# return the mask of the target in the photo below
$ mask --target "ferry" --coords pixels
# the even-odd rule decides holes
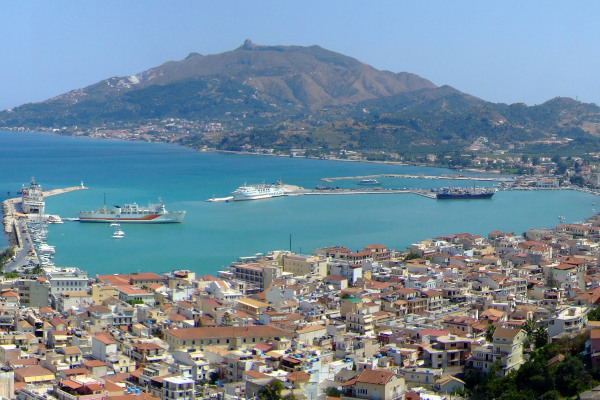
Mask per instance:
[[[379,184],[379,181],[375,179],[362,179],[356,184],[361,185],[375,185]]]
[[[245,184],[232,192],[233,201],[239,201],[256,200],[269,198],[282,196],[285,194],[283,186],[281,184],[273,185],[262,184],[248,185]]]
[[[41,186],[37,184],[34,178],[32,178],[31,183],[29,187],[23,187],[21,191],[22,195],[22,209],[25,214],[44,214],[45,202],[43,192]]]
[[[141,223],[145,224],[160,223],[181,223],[185,215],[186,211],[167,211],[163,203],[154,204],[150,204],[146,207],[140,206],[135,202],[130,204],[126,204],[122,207],[117,205],[112,209],[103,208],[95,211],[79,211],[79,222],[105,222],[112,223],[116,221],[120,223]]]

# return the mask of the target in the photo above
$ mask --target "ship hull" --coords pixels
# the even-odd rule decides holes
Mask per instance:
[[[146,214],[139,216],[119,216],[115,214],[95,213],[80,213],[79,218],[79,222],[92,222],[109,223],[117,221],[121,223],[157,224],[162,223],[182,223],[186,212],[173,212],[166,214]]]
[[[244,186],[240,187],[232,193],[233,201],[243,201],[258,200],[270,198],[283,196],[285,194],[283,188],[278,186],[275,186],[260,184],[258,185],[252,185]]]
[[[233,200],[236,201],[245,201],[258,200],[282,196],[284,194],[265,194],[253,195],[237,194],[233,196]]]
[[[475,194],[469,193],[460,194],[442,193],[437,193],[435,198],[444,200],[449,199],[491,199],[494,194],[495,193],[479,193]]]

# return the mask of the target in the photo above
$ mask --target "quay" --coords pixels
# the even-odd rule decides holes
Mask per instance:
[[[345,189],[339,188],[333,189],[329,188],[323,189],[305,189],[298,186],[294,186],[290,188],[286,188],[282,197],[321,195],[356,195],[405,194],[413,194],[418,195],[432,199],[436,199],[436,194],[429,189],[377,189],[373,188],[365,189]],[[213,197],[206,200],[206,202],[228,202],[233,201],[233,196],[218,198]]]
[[[496,182],[514,182],[515,178],[509,177],[478,177],[458,175],[436,175],[432,176],[424,175],[396,174],[376,174],[372,175],[355,176],[333,177],[325,177],[320,179],[321,181],[328,182],[332,182],[338,180],[354,180],[380,178],[398,178],[421,179],[432,179],[439,180],[437,179],[456,180],[481,181]]]
[[[287,196],[310,195],[346,195],[369,194],[414,194],[433,199],[436,199],[436,194],[429,189],[325,189],[317,190],[302,191],[295,193],[286,193]]]
[[[31,237],[27,231],[26,226],[30,214],[24,214],[22,208],[22,197],[17,197],[4,200],[2,203],[3,225],[4,232],[8,237],[10,245],[15,247],[16,254],[15,259],[7,264],[7,270],[10,270],[12,266],[17,265],[24,262],[32,245]],[[83,182],[78,186],[60,188],[44,191],[43,192],[44,197],[48,197],[80,190],[87,190],[88,188],[84,186]],[[45,214],[44,216],[46,219],[51,216]]]

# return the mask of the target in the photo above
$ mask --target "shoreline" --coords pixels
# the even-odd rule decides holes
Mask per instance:
[[[115,141],[145,143],[158,143],[167,145],[171,145],[194,150],[198,152],[206,152],[228,154],[234,154],[260,156],[280,157],[285,158],[307,159],[329,161],[352,162],[388,165],[425,167],[461,171],[465,171],[483,174],[506,176],[514,176],[510,174],[504,174],[497,170],[493,170],[487,171],[483,169],[471,168],[455,168],[425,163],[410,163],[398,161],[391,161],[361,160],[333,157],[317,157],[313,156],[305,157],[298,157],[287,154],[259,153],[248,151],[240,151],[216,149],[212,147],[200,148],[188,146],[173,142],[142,140],[133,138],[129,139],[110,138],[108,137],[102,138],[83,135],[70,135],[53,132],[47,132],[27,129],[21,130],[0,127],[0,130],[17,133],[29,133],[58,136],[101,141]]]
[[[15,197],[4,200],[1,205],[3,231],[9,242],[6,248],[15,247],[18,252],[23,249],[22,243],[23,244],[17,224],[20,218],[28,218],[27,215],[17,211],[17,204],[21,204],[22,198],[20,197]],[[84,186],[82,181],[81,186],[76,186],[64,188],[60,188],[43,191],[44,197],[49,197],[74,191],[81,190],[87,190],[88,188]]]

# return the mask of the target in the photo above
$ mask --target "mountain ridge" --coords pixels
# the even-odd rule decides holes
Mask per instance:
[[[206,55],[191,52],[181,61],[169,61],[131,76],[109,78],[80,89],[76,89],[39,103],[31,103],[0,112],[0,127],[11,128],[79,130],[85,132],[112,127],[126,129],[172,119],[191,121],[200,132],[203,125],[216,122],[222,125],[223,134],[187,133],[176,140],[191,146],[210,145],[232,149],[244,146],[317,147],[385,149],[396,151],[429,151],[428,146],[452,144],[456,149],[466,147],[478,137],[484,136],[497,145],[509,143],[518,144],[561,138],[592,141],[600,135],[600,110],[597,106],[563,98],[552,99],[540,105],[491,103],[446,85],[437,86],[430,81],[410,72],[380,71],[361,61],[320,47],[258,45],[247,39],[241,46],[228,52]]]

